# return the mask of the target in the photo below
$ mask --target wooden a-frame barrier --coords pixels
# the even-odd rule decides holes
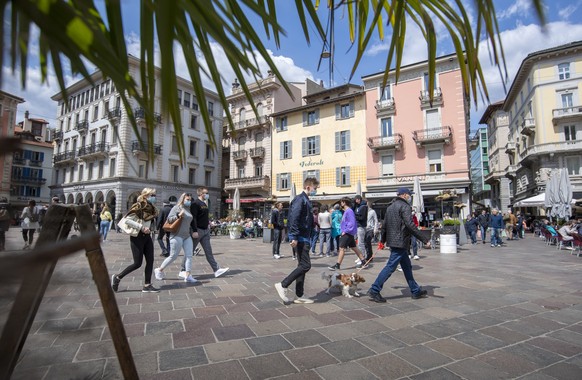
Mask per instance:
[[[33,251],[0,254],[0,281],[12,284],[21,284],[0,337],[0,379],[9,379],[13,372],[51,277],[59,258],[69,255],[84,249],[87,257],[92,275],[95,282],[123,375],[125,379],[139,379],[113,290],[110,285],[109,276],[100,244],[99,235],[95,229],[90,208],[86,205],[79,206],[58,204],[50,206],[43,220],[43,227]],[[66,240],[76,218],[82,236],[74,239]]]

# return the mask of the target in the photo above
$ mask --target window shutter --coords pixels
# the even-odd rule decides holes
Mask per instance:
[[[319,136],[315,136],[315,154],[320,154],[320,136],[318,135]]]
[[[307,140],[306,138],[302,138],[302,155],[304,158],[307,154]]]
[[[336,120],[340,119],[341,117],[341,108],[340,104],[336,104],[335,106]]]
[[[309,171],[303,171],[303,182],[305,182],[306,177],[307,179],[308,172]]]
[[[315,172],[316,178],[319,182],[320,179],[320,170],[316,170]]]
[[[355,104],[354,101],[351,101],[350,104],[350,108],[349,115],[350,117],[354,117],[355,108]]]
[[[341,186],[341,169],[342,168],[338,167],[336,169],[336,186]]]
[[[281,176],[280,174],[276,174],[276,189],[277,191],[281,190]]]
[[[335,132],[335,151],[337,152],[341,150],[341,133],[339,132]]]
[[[284,142],[280,142],[280,160],[283,160],[285,158],[284,155]]]
[[[281,120],[280,118],[276,118],[276,131],[281,131]]]
[[[292,158],[292,140],[289,140],[288,143],[288,158]]]
[[[316,109],[315,112],[315,124],[319,124],[319,109]]]
[[[348,131],[345,131],[346,135],[346,139],[345,150],[351,150],[350,133],[349,129]]]
[[[41,159],[39,160],[44,162],[44,152],[40,152],[39,158]],[[575,136],[575,131],[574,134]]]
[[[307,126],[307,112],[303,112],[303,125],[304,127]]]
[[[350,185],[351,184],[350,175],[350,167],[347,167],[345,168],[346,172],[346,185]]]

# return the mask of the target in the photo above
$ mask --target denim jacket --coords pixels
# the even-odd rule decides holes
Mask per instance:
[[[305,192],[302,192],[294,198],[290,205],[288,220],[289,233],[288,231],[289,241],[295,240],[306,243],[310,242],[310,238],[313,230],[313,223],[312,206],[310,200]]]

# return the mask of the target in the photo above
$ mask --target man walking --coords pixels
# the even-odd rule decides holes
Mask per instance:
[[[282,282],[274,284],[280,298],[285,302],[292,302],[302,304],[314,303],[312,299],[304,298],[304,287],[305,275],[311,269],[310,256],[310,242],[314,224],[312,211],[312,207],[309,197],[315,195],[319,186],[319,181],[313,177],[307,177],[304,182],[303,187],[303,192],[294,198],[290,205],[288,220],[289,238],[291,247],[296,249],[298,265]],[[288,288],[294,280],[296,287],[296,299]]]
[[[371,262],[373,255],[372,241],[378,230],[378,220],[377,215],[375,211],[368,202],[368,213],[366,230],[365,237],[365,249],[366,247],[365,263]]]
[[[490,216],[484,208],[481,213],[482,214],[477,217],[477,221],[480,227],[481,232],[482,242],[484,245],[486,242],[486,233],[490,223]]]
[[[412,294],[412,299],[419,299],[427,296],[427,291],[422,289],[416,282],[413,277],[412,267],[410,259],[408,255],[410,247],[411,234],[426,244],[430,241],[425,235],[422,235],[412,221],[411,208],[409,203],[412,199],[410,190],[407,188],[399,188],[397,192],[397,197],[388,206],[384,220],[382,241],[391,248],[391,253],[386,265],[381,271],[369,290],[368,293],[370,300],[379,303],[383,303],[387,301],[380,293],[384,284],[400,264],[407,282]]]
[[[503,219],[501,214],[499,214],[498,209],[494,208],[490,217],[491,239],[491,247],[498,247],[502,244],[501,235],[503,228]]]
[[[279,259],[283,256],[280,254],[280,247],[282,239],[282,232],[284,228],[284,221],[283,216],[281,212],[283,206],[282,202],[277,202],[272,210],[270,222],[273,227],[273,240],[272,253],[274,259]]]
[[[157,223],[157,227],[158,233],[157,240],[162,252],[159,256],[165,257],[169,256],[170,245],[169,238],[170,233],[165,231],[162,227],[163,227],[172,208],[169,202],[163,202],[163,207],[158,218]],[[165,236],[165,242],[163,241]]]
[[[205,187],[198,187],[197,192],[198,198],[191,204],[191,211],[193,218],[191,225],[192,229],[193,247],[195,247],[200,243],[204,251],[206,258],[212,269],[215,277],[219,277],[228,271],[229,267],[221,268],[214,259],[210,242],[209,215],[209,210],[206,202],[209,200],[208,189]]]
[[[357,246],[361,252],[365,252],[366,248],[364,243],[365,239],[365,235],[367,224],[368,213],[368,209],[367,202],[363,199],[361,195],[356,195],[354,199],[354,205],[353,209],[355,217],[357,224]]]

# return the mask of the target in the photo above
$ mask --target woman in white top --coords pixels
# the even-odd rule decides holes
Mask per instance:
[[[39,220],[40,214],[36,207],[36,203],[35,200],[30,200],[27,207],[24,208],[21,215],[21,219],[22,235],[25,243],[23,249],[27,249],[31,248],[33,242],[34,234],[36,229],[40,228]]]
[[[328,206],[324,204],[321,208],[321,211],[318,215],[318,222],[320,227],[319,236],[320,245],[319,254],[321,256],[323,256],[323,249],[324,243],[327,243],[326,257],[329,257],[331,252],[333,243],[332,244],[331,230],[332,224],[331,215],[328,210]]]
[[[160,267],[155,269],[154,273],[157,280],[162,280],[165,278],[164,269],[174,261],[178,257],[180,250],[184,249],[185,261],[185,276],[184,281],[188,283],[195,283],[198,281],[190,275],[191,270],[193,253],[193,243],[190,226],[193,217],[190,210],[192,196],[188,193],[183,193],[179,199],[177,204],[173,207],[168,215],[167,222],[172,223],[178,219],[182,219],[179,229],[174,233],[170,233],[170,254],[163,262]]]

